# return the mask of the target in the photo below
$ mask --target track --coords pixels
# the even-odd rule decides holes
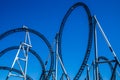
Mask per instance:
[[[6,70],[10,71],[12,69],[10,67],[0,66],[0,70]],[[17,73],[22,74],[21,71],[18,70],[13,68],[12,71],[16,72]],[[29,76],[27,74],[26,78],[27,76],[27,80],[34,80]]]
[[[54,56],[52,48],[49,42],[45,36],[38,32],[32,29],[24,28],[15,28],[17,29],[13,29],[6,32],[0,35],[0,40],[1,40],[6,37],[14,33],[19,32],[23,32],[28,31],[36,35],[44,41],[48,48],[50,53],[51,59],[50,70],[49,68],[48,74],[46,78],[49,79],[52,73],[54,65]]]
[[[107,57],[101,56],[98,58],[98,61],[102,60],[107,61],[109,61],[109,59],[105,58]],[[113,66],[111,62],[108,62],[109,66],[111,70],[112,73],[113,67]]]
[[[77,3],[70,7],[66,14],[65,15],[61,23],[59,31],[59,54],[62,60],[62,50],[61,46],[62,40],[62,35],[64,28],[66,22],[68,17],[69,17],[72,12],[73,11],[78,7],[82,6],[85,10],[87,14],[88,20],[89,24],[88,22],[89,26],[89,30],[88,39],[87,48],[85,54],[84,59],[81,66],[80,66],[79,70],[74,78],[74,80],[78,80],[80,77],[83,71],[84,70],[89,57],[92,44],[92,35],[93,37],[92,33],[93,35],[93,30],[92,17],[89,9],[84,3],[80,2]]]
[[[107,57],[101,56],[98,58],[98,61],[102,60],[107,61],[109,62],[106,64],[110,65],[109,66],[112,74],[114,68],[111,62],[108,61],[110,60],[106,58]],[[115,73],[113,76],[113,80],[117,80],[115,78]],[[102,75],[100,79],[100,80],[104,80],[102,78]],[[101,76],[100,72],[99,73]]]
[[[41,64],[42,70],[42,74],[45,74],[45,67],[43,62],[39,55],[33,50],[31,49],[29,50],[32,55],[34,55],[39,62],[40,66]],[[13,47],[9,47],[5,49],[0,52],[0,57],[1,57],[8,52],[12,50],[19,49],[19,46],[11,46]],[[44,77],[46,76],[42,75],[43,78],[46,78]],[[40,78],[38,79],[40,80]],[[41,77],[41,74],[40,75]]]
[[[75,9],[79,7],[83,7],[86,12],[88,21],[88,34],[87,39],[88,37],[87,45],[84,56],[84,58],[76,74],[73,78],[73,80],[79,80],[87,64],[90,54],[92,46],[93,34],[94,31],[95,33],[95,27],[96,23],[91,15],[91,13],[89,9],[86,4],[82,3],[83,2],[79,2],[75,4],[70,7],[63,18],[63,19],[60,26],[57,36],[58,42],[58,52],[62,62],[63,62],[63,67],[64,65],[64,61],[62,57],[62,45],[61,47],[62,41],[62,37],[64,29],[66,23],[68,18]],[[2,40],[8,36],[12,34],[14,34],[18,32],[25,32],[27,31],[34,34],[39,38],[43,40],[43,42],[47,45],[50,55],[51,60],[50,65],[48,72],[45,68],[46,63],[43,62],[39,54],[33,50],[31,49],[29,49],[30,53],[38,60],[40,65],[42,69],[42,71],[40,72],[42,72],[39,76],[39,80],[49,80],[53,78],[53,80],[56,79],[52,77],[56,77],[56,73],[52,73],[56,71],[55,70],[57,71],[57,69],[55,69],[54,61],[54,55],[55,55],[50,43],[44,35],[37,31],[29,28],[15,28],[17,29],[13,29],[5,32],[1,34],[0,35],[0,40]],[[97,65],[98,65],[100,60],[106,61],[109,66],[111,70],[112,76],[111,75],[111,80],[115,80],[116,79],[115,74],[114,75],[117,66],[117,62],[118,64],[119,62],[115,55],[114,57],[116,61],[115,66],[115,68],[112,63],[112,62],[109,61],[106,57],[102,56],[100,57],[98,57],[98,61]],[[19,46],[13,46],[9,47],[5,49],[0,52],[0,57],[1,57],[8,52],[12,50],[19,49]],[[11,69],[10,67],[2,66],[0,66],[0,70],[6,70],[10,71]],[[94,76],[96,79],[97,80],[97,78],[99,78],[99,80],[103,80],[101,75],[99,71],[98,72],[98,77],[95,74]],[[12,68],[13,71],[19,74],[22,74],[22,72],[16,69]],[[64,76],[65,77],[69,80],[67,77],[67,74],[63,73],[61,78],[59,79],[62,80]],[[27,80],[33,80],[28,74],[27,76]],[[110,45],[109,47],[111,51],[112,53],[113,51],[111,47]],[[91,65],[93,65],[94,68],[94,64],[96,68],[96,63]],[[120,66],[119,63],[118,65]],[[86,77],[85,79],[87,79]],[[26,51],[26,48],[25,49]]]

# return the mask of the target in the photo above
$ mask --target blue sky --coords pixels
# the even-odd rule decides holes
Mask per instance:
[[[84,2],[88,6],[90,10],[92,15],[96,15],[100,23],[110,42],[118,57],[120,56],[120,48],[119,50],[120,40],[119,36],[120,32],[119,30],[120,28],[120,8],[119,10],[120,5],[120,1],[118,0],[89,0],[60,0],[31,0],[0,0],[0,34],[1,34],[6,31],[16,28],[21,27],[24,25],[37,31],[41,33],[48,39],[52,46],[56,34],[59,30],[61,22],[65,14],[70,7],[77,2]],[[88,30],[88,26],[86,14],[83,8],[79,7],[79,8],[75,9],[69,17],[66,23],[63,34],[62,41],[62,52],[64,64],[68,74],[71,79],[74,77],[81,64],[84,57],[86,47],[87,43]],[[44,62],[45,62],[46,59],[48,54],[49,53],[47,48],[43,41],[38,39],[39,38],[32,34],[29,35],[31,35],[32,49],[33,49],[38,52]],[[23,41],[24,35],[24,33],[18,33],[11,35],[0,41],[0,46],[1,44],[0,50],[2,50],[8,47],[15,45],[19,45],[20,42]],[[102,36],[98,30],[98,50],[99,56],[105,56],[110,59],[113,59],[112,55],[109,50]],[[30,65],[28,69],[28,73],[32,76],[34,80],[38,80],[38,74],[41,73],[36,71],[41,69],[38,67],[40,66],[35,58],[31,54],[29,58],[30,59],[29,63]],[[0,58],[0,65],[10,66],[12,61],[14,57],[9,54],[7,54]],[[92,64],[91,63],[94,58],[94,50],[92,46],[92,48],[90,58],[88,64]],[[103,73],[104,68],[106,68],[109,66],[105,65],[100,68],[100,69]],[[103,79],[105,80],[109,79],[110,75],[106,76],[103,76]],[[84,79],[85,75],[85,70],[82,76],[81,80]],[[12,51],[7,53],[14,53],[15,55],[15,51]],[[33,63],[34,61],[34,66],[32,65]],[[110,72],[109,68],[108,71]],[[8,59],[9,57],[10,61]],[[58,70],[61,71],[61,69]],[[91,78],[92,80],[92,75]]]

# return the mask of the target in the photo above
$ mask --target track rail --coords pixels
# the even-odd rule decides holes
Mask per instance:
[[[41,33],[29,28],[15,28],[17,29],[13,29],[3,33],[3,34],[0,35],[0,40],[1,40],[6,37],[17,32],[23,32],[28,31],[36,35],[44,41],[48,48],[50,53],[51,59],[50,68],[48,72],[47,79],[49,79],[52,73],[54,65],[54,56],[52,48],[49,42],[46,37],[42,34]]]
[[[98,61],[102,60],[107,61],[109,61],[109,59],[105,58],[107,57],[101,56],[99,58],[98,56]],[[113,66],[111,62],[108,62],[109,66],[111,70],[112,73],[113,67]]]
[[[42,70],[42,74],[40,74],[40,76],[44,77],[43,80],[45,77],[43,74],[44,73],[45,75],[45,67],[43,62],[41,58],[34,50],[30,49],[29,50],[29,51],[32,55],[36,57],[36,58],[39,62],[40,66],[41,64]],[[5,49],[0,52],[0,57],[1,57],[8,52],[12,50],[19,49],[19,46],[11,46],[13,47],[9,47]],[[40,78],[38,79],[40,80]],[[25,50],[26,50],[26,49],[25,48]]]
[[[87,48],[85,54],[84,59],[81,66],[80,67],[75,77],[74,76],[74,80],[78,80],[80,77],[83,71],[84,70],[89,57],[92,44],[92,38],[93,34],[92,36],[93,32],[93,27],[91,14],[89,9],[84,3],[80,2],[77,3],[70,7],[66,14],[65,15],[61,23],[59,31],[59,44],[58,42],[59,46],[59,54],[62,60],[62,50],[61,46],[62,40],[62,35],[66,21],[67,21],[67,19],[74,10],[78,7],[82,6],[85,10],[87,14],[88,19],[89,29],[88,39]]]
[[[6,70],[10,71],[12,69],[10,67],[0,66],[0,70]],[[19,74],[22,74],[21,71],[18,70],[13,68],[12,71],[13,71]],[[28,78],[25,80],[33,80],[29,75],[25,76]]]
[[[102,60],[107,61],[108,61],[108,64],[110,68],[112,74],[114,68],[111,62],[109,62],[109,59],[103,56],[99,56],[101,57],[98,57],[98,61]],[[103,80],[101,75],[99,71],[100,80]],[[115,73],[113,76],[113,80],[117,80],[115,78]]]

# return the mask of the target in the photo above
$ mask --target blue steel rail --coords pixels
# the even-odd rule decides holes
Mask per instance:
[[[52,73],[54,66],[54,54],[52,53],[54,53],[52,49],[51,45],[45,36],[42,34],[41,33],[29,28],[15,28],[17,29],[13,29],[3,33],[3,34],[0,35],[0,40],[1,40],[6,37],[17,32],[23,32],[28,31],[36,35],[44,41],[48,48],[50,53],[51,59],[50,68],[47,75],[46,79],[48,80],[52,74]]]
[[[62,35],[66,21],[67,21],[67,19],[74,10],[78,7],[82,6],[85,10],[87,14],[89,27],[87,28],[89,28],[89,32],[88,37],[87,47],[84,58],[82,64],[79,69],[75,77],[74,76],[74,80],[78,80],[80,77],[83,71],[84,70],[89,57],[92,44],[92,39],[93,35],[91,34],[93,34],[93,30],[92,17],[89,9],[86,4],[82,3],[83,2],[79,2],[70,7],[66,14],[65,15],[62,21],[60,27],[58,35],[59,33],[59,44],[58,42],[59,46],[59,54],[63,62],[62,55],[62,45],[61,47],[62,39]]]
[[[32,55],[36,57],[36,58],[39,62],[40,66],[41,64],[42,70],[42,74],[40,74],[41,77],[40,76],[39,80],[41,80],[41,79],[42,76],[42,79],[45,79],[45,75],[42,75],[45,74],[45,66],[41,58],[34,50],[30,49],[29,50],[29,51]],[[9,47],[5,49],[0,52],[0,57],[1,57],[8,52],[12,50],[19,49],[19,46],[11,46],[13,47]],[[26,51],[26,48],[25,49]]]
[[[12,69],[10,67],[0,66],[0,70],[6,70],[10,71]],[[13,71],[19,74],[22,74],[21,71],[18,70],[13,68],[12,71]],[[26,80],[34,80],[28,75],[26,75]]]
[[[102,60],[106,61],[106,62],[109,66],[112,74],[114,69],[114,68],[112,64],[113,63],[109,61],[109,59],[103,56],[102,56],[98,57],[98,59],[99,63],[101,59]],[[116,76],[115,78],[116,75],[114,74],[111,76],[112,80],[116,80]],[[102,77],[102,76],[99,71],[99,79],[102,80],[103,80]],[[115,60],[112,62],[117,62]],[[110,78],[110,80],[111,80],[111,79]]]

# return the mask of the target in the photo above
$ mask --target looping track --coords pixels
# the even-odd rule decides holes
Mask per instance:
[[[10,30],[0,35],[0,40],[1,40],[6,37],[9,36],[10,34],[16,33],[16,32],[25,32],[25,31],[28,31],[38,36],[40,38],[45,42],[46,45],[47,45],[47,47],[48,47],[50,54],[51,58],[50,68],[48,72],[48,74],[46,78],[49,79],[52,73],[53,70],[53,67],[54,67],[54,54],[53,54],[53,51],[51,46],[48,40],[47,40],[47,38],[43,35],[40,33],[34,30],[29,28],[16,28],[16,29],[12,29],[12,30]],[[35,52],[32,50],[32,52]],[[39,57],[36,56],[37,58]],[[15,48],[15,47],[14,47]],[[37,54],[36,54],[37,55]]]
[[[62,42],[62,35],[64,28],[66,22],[68,17],[69,17],[73,10],[74,10],[78,7],[82,6],[85,10],[87,14],[88,19],[89,29],[88,39],[87,48],[85,54],[84,59],[81,66],[80,67],[75,77],[74,76],[74,80],[78,80],[80,77],[85,67],[89,57],[92,44],[92,35],[93,37],[92,33],[93,35],[93,30],[92,17],[89,9],[84,3],[80,2],[79,2],[75,4],[69,8],[69,9],[65,15],[61,23],[59,31],[59,54],[62,60],[61,44]]]
[[[78,70],[78,71],[73,79],[74,80],[79,80],[79,79],[81,76],[83,72],[83,71],[85,68],[89,58],[92,45],[92,43],[94,28],[95,24],[94,19],[93,20],[89,9],[86,4],[82,3],[83,2],[79,2],[75,4],[70,7],[63,18],[62,22],[61,23],[57,37],[58,39],[58,49],[59,55],[63,63],[65,62],[63,62],[64,60],[62,58],[62,45],[61,47],[62,41],[62,37],[65,25],[65,22],[66,24],[68,18],[74,10],[78,7],[83,7],[87,15],[88,23],[88,38],[86,50],[84,56],[84,58]],[[44,41],[48,48],[50,53],[51,60],[50,67],[47,74],[46,75],[45,65],[42,60],[40,56],[35,51],[31,49],[29,50],[30,52],[31,53],[36,57],[40,64],[42,68],[42,74],[41,72],[39,80],[49,80],[52,74],[52,71],[54,71],[54,53],[50,43],[49,42],[46,37],[42,34],[41,33],[29,28],[15,28],[17,29],[13,29],[6,32],[2,34],[0,34],[0,40],[1,40],[10,35],[18,32],[26,32],[26,31],[30,32],[34,34]],[[5,49],[0,52],[0,57],[1,57],[6,53],[9,51],[16,49],[19,49],[19,46],[11,46],[13,47],[9,47]],[[102,60],[107,61],[108,61],[109,67],[110,65],[111,72],[114,72],[114,68],[111,62],[109,62],[109,60],[105,57],[102,56],[98,58],[98,61]],[[0,70],[11,70],[11,68],[10,67],[0,66]],[[18,70],[13,68],[12,70],[17,73],[19,74],[23,74]],[[27,75],[27,80],[34,80],[29,76]],[[101,75],[99,71],[99,79],[102,80],[103,80]],[[63,77],[65,76],[66,78],[66,74],[63,73],[62,77]],[[115,75],[112,76],[114,77],[110,79],[115,79]],[[60,79],[62,80],[62,78]]]

